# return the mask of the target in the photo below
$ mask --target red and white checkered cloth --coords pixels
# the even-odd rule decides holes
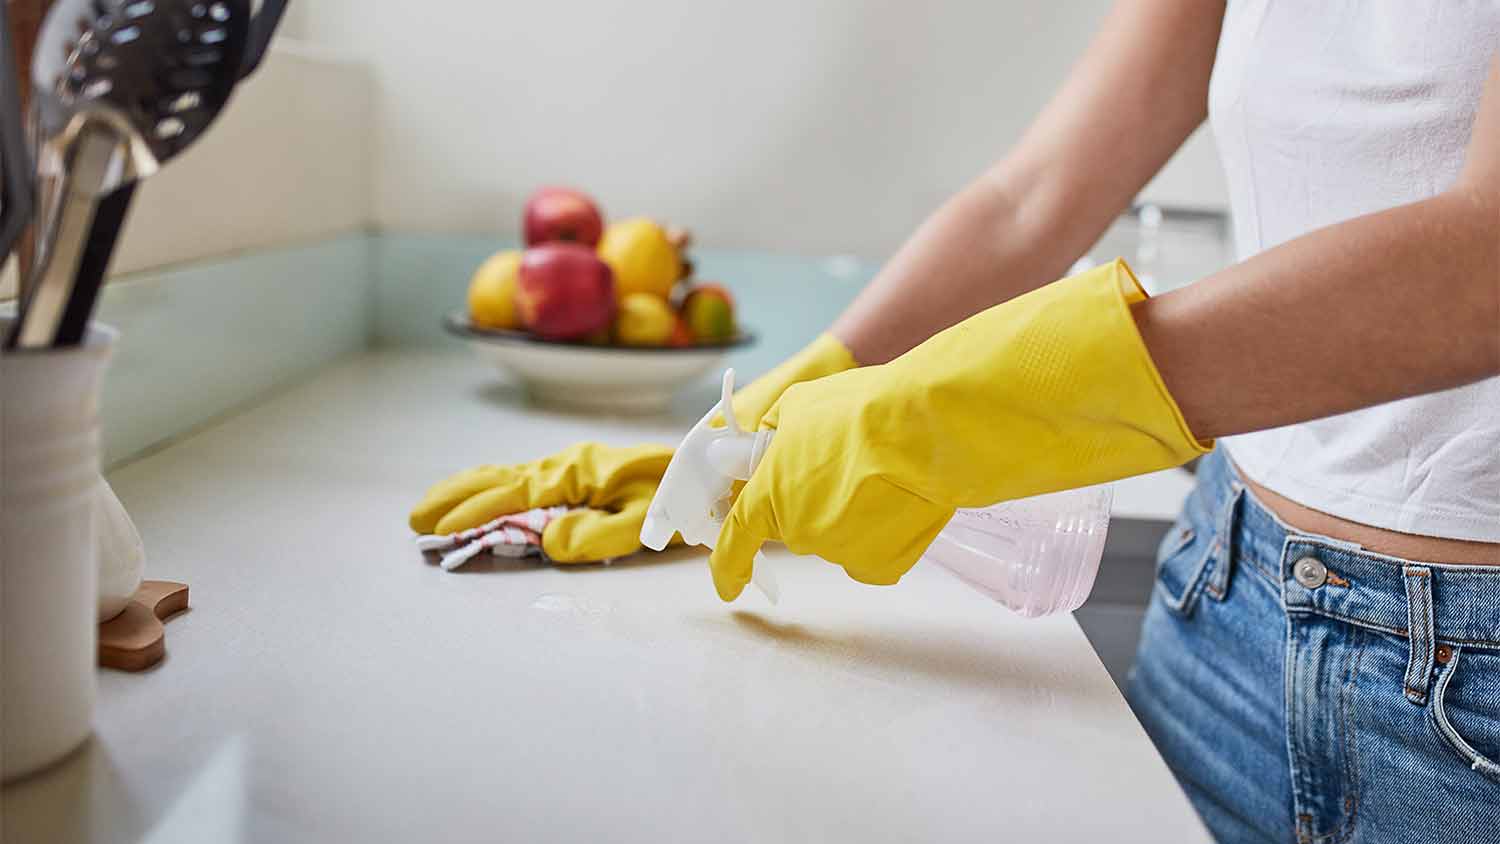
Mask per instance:
[[[535,509],[503,516],[472,529],[445,535],[424,535],[416,537],[417,548],[424,552],[445,552],[441,559],[442,569],[450,571],[463,565],[487,548],[493,556],[512,558],[539,556],[544,558],[541,535],[548,523],[570,509],[567,505]]]

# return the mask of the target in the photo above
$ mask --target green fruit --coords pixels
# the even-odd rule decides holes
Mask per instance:
[[[693,336],[699,342],[722,342],[733,338],[737,333],[733,300],[728,291],[719,284],[708,283],[697,285],[686,297],[682,306],[682,316]]]

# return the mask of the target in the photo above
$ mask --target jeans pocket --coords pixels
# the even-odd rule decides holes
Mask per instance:
[[[1186,616],[1191,614],[1197,595],[1201,591],[1204,575],[1214,551],[1221,543],[1212,523],[1208,518],[1195,518],[1193,508],[1189,507],[1170,530],[1158,548],[1156,586],[1167,608],[1179,615]]]
[[[1445,741],[1472,770],[1500,784],[1500,723],[1500,654],[1472,651],[1466,654],[1463,648],[1454,646],[1446,666],[1442,666],[1435,683],[1429,710],[1433,727]]]

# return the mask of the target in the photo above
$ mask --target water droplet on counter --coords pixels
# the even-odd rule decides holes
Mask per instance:
[[[613,602],[601,602],[584,597],[565,593],[544,593],[535,599],[531,606],[536,610],[579,618],[584,618],[596,622],[603,622],[613,617],[616,606]]]
[[[579,604],[573,596],[563,593],[547,593],[538,597],[532,604],[532,608],[549,612],[573,612],[579,610]]]

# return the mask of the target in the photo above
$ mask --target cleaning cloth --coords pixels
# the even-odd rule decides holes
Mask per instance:
[[[464,565],[483,551],[488,550],[492,556],[511,558],[535,556],[547,560],[542,548],[542,534],[548,524],[572,508],[562,505],[536,508],[522,512],[502,516],[473,528],[448,534],[433,534],[416,536],[417,548],[424,552],[443,552],[440,563],[444,570],[451,571]]]

